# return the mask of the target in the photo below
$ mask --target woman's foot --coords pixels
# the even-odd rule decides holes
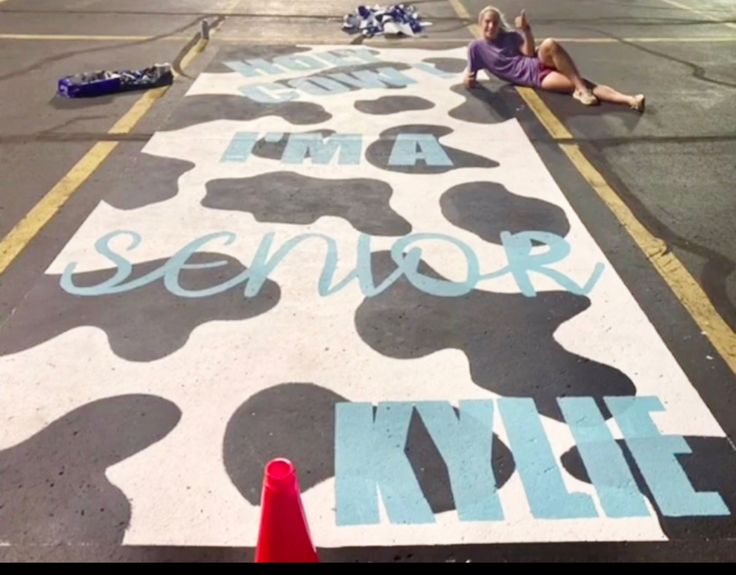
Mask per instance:
[[[578,90],[573,91],[573,98],[574,98],[582,103],[587,106],[591,106],[595,105],[599,103],[597,98],[592,92],[588,91]]]
[[[632,97],[630,105],[631,109],[640,112],[644,112],[645,108],[645,97],[642,93]]]
[[[468,74],[466,73],[464,77],[464,84],[466,88],[471,89],[478,87],[478,83],[475,75]]]

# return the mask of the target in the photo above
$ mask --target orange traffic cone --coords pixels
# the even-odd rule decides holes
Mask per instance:
[[[300,495],[300,491],[295,468],[288,459],[275,459],[266,464],[261,503],[261,520],[255,557],[255,561],[260,563],[271,562],[315,562],[319,561],[308,527]]]

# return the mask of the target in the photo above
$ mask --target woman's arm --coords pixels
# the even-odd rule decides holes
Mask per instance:
[[[521,51],[525,56],[532,57],[535,53],[535,44],[534,39],[529,22],[528,21],[525,10],[522,10],[520,16],[516,16],[515,23],[516,27],[523,37],[523,43],[521,47]]]
[[[465,71],[463,80],[466,88],[475,88],[477,85],[477,73],[479,66],[476,50],[476,45],[478,41],[477,40],[470,43],[468,47],[468,63]]]

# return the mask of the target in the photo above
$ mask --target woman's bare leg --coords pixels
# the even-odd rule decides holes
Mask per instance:
[[[570,56],[561,45],[552,39],[545,39],[540,45],[538,51],[538,58],[544,65],[557,71],[569,80],[573,88],[582,92],[589,92],[589,88],[580,74],[574,62]]]
[[[637,101],[638,96],[624,94],[607,85],[597,85],[593,87],[593,94],[600,100],[617,104],[622,104],[627,105],[633,108],[637,107]]]
[[[556,71],[553,71],[548,73],[541,83],[541,87],[545,90],[564,93],[571,93],[575,90],[575,86],[569,78],[561,73]]]
[[[592,89],[593,94],[600,100],[612,103],[626,105],[638,109],[639,107],[638,103],[641,99],[639,94],[635,96],[624,94],[607,85],[596,85],[584,80],[587,86]],[[566,76],[559,72],[552,71],[542,80],[541,87],[546,90],[558,92],[569,93],[573,92],[576,88],[572,81]]]

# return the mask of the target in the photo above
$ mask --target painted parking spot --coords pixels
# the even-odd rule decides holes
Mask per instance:
[[[466,91],[460,84],[466,48],[388,50],[323,46],[228,48],[194,84],[168,125],[146,144],[135,183],[115,191],[92,213],[0,331],[0,421],[0,494],[12,502],[0,541],[7,543],[119,543],[143,545],[252,545],[256,540],[262,467],[271,457],[287,456],[297,464],[312,531],[318,546],[398,545],[549,541],[629,541],[718,534],[732,536],[734,455],[723,432],[589,232],[570,206],[517,121],[493,94]],[[96,493],[72,513],[58,514],[77,482]],[[156,171],[176,174],[176,181],[161,181]],[[49,465],[24,465],[32,457]]]

